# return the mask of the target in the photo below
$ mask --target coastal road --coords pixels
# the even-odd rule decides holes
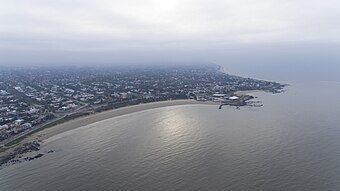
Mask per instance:
[[[88,106],[90,105],[86,105],[82,107],[81,107],[74,111],[69,113],[59,114],[57,114],[57,117],[51,120],[36,126],[35,126],[28,130],[22,132],[0,142],[0,147],[4,147],[7,144],[23,137],[24,137],[29,134],[55,122],[64,118],[69,115],[73,115],[74,114],[83,112],[88,111]]]

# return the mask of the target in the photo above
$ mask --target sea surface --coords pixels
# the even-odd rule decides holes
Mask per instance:
[[[314,82],[312,83],[294,83],[287,87],[285,93],[275,95],[268,93],[252,93],[263,103],[264,107],[243,107],[239,110],[233,107],[225,107],[219,110],[216,105],[193,105],[173,106],[142,111],[102,121],[51,137],[43,144],[41,152],[46,153],[51,149],[57,152],[45,154],[42,158],[6,167],[0,170],[0,191],[67,190],[183,190],[187,191],[194,190],[223,191],[228,190],[257,191],[340,191],[340,83],[332,82]]]

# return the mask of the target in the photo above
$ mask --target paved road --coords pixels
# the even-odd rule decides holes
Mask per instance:
[[[77,110],[70,113],[60,113],[56,114],[57,116],[57,117],[51,120],[36,126],[35,126],[28,130],[22,132],[0,142],[0,147],[1,147],[11,142],[21,138],[27,135],[32,132],[40,129],[63,118],[69,115],[70,115],[83,112],[88,110],[88,105],[86,105],[84,106],[77,109]]]

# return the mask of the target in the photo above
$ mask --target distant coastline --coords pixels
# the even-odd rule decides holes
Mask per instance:
[[[161,78],[163,81],[157,83],[157,87],[151,86],[154,88],[149,90],[147,85],[139,85],[140,89],[133,89],[140,94],[117,90],[120,94],[112,94],[107,98],[102,96],[105,91],[101,92],[97,92],[101,101],[93,102],[98,104],[105,98],[107,103],[97,106],[86,104],[73,112],[66,113],[58,116],[45,122],[36,127],[2,143],[3,147],[0,147],[0,166],[6,162],[3,161],[12,161],[14,164],[16,160],[20,160],[24,154],[39,150],[40,143],[49,138],[64,132],[93,123],[107,119],[131,113],[155,108],[179,105],[198,104],[210,104],[219,105],[219,109],[226,105],[238,107],[243,106],[262,106],[258,103],[250,100],[255,97],[244,94],[238,94],[238,92],[247,90],[254,91],[265,91],[275,93],[280,93],[285,86],[276,82],[271,82],[236,76],[227,73],[222,65],[214,65],[213,70],[210,68],[197,68],[193,73],[193,69],[183,69],[183,74],[178,75],[176,69],[173,73],[161,70],[156,73],[163,72],[165,76],[170,75],[169,79],[181,79],[184,83],[170,83],[173,81]],[[162,93],[164,86],[167,86],[167,90]],[[130,79],[136,81],[137,84],[141,82],[135,79]],[[139,71],[142,76],[143,77],[143,71]],[[176,78],[170,78],[173,74]],[[67,91],[71,91],[76,92],[67,88]],[[125,75],[132,75],[129,72]],[[93,94],[93,99],[97,98]],[[150,75],[155,74],[151,71]],[[154,78],[158,79],[157,74]],[[112,88],[106,91],[112,91]],[[17,87],[21,91],[25,91]],[[67,95],[64,99],[68,99]],[[132,87],[124,85],[126,87]]]

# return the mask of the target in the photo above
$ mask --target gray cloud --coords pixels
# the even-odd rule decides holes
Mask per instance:
[[[104,62],[127,60],[159,60],[167,58],[182,60],[194,60],[198,59],[215,60],[214,52],[233,49],[237,51],[237,47],[255,47],[265,44],[305,44],[312,43],[314,47],[321,43],[339,44],[340,36],[339,14],[337,9],[340,5],[340,1],[334,0],[287,0],[283,1],[263,0],[241,0],[237,1],[227,0],[147,0],[143,1],[137,0],[112,1],[108,0],[60,0],[56,1],[48,0],[1,0],[0,5],[0,60],[2,64],[12,62],[52,62],[49,58],[62,62],[73,61],[82,62],[90,60],[100,60]],[[11,55],[22,55],[19,57],[11,57]],[[41,58],[37,59],[38,54]]]

